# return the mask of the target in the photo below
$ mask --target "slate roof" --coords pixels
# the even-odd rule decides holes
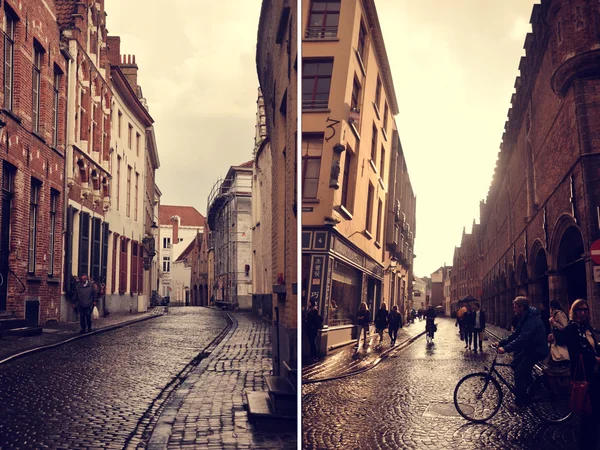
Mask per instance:
[[[170,219],[176,215],[181,218],[180,225],[183,226],[191,226],[204,227],[206,220],[204,216],[197,211],[194,207],[186,206],[160,205],[159,210],[159,225],[173,225]]]
[[[73,16],[77,10],[77,0],[56,0],[55,3],[56,5],[57,21],[61,29],[73,27],[75,22]]]

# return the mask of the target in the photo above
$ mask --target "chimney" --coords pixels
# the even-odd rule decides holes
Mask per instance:
[[[138,67],[135,61],[135,55],[122,55],[120,67],[122,71],[130,85],[137,94],[137,77]]]
[[[173,232],[172,245],[174,245],[178,243],[178,231],[180,219],[180,217],[176,215],[170,218],[171,222],[173,222]]]
[[[119,66],[121,61],[120,46],[120,36],[108,36],[107,40],[108,52],[108,59],[110,64],[114,66]]]

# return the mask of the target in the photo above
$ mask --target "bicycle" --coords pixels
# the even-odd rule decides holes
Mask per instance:
[[[498,379],[515,395],[515,387],[506,380],[497,369],[497,367],[512,367],[511,364],[497,362],[498,355],[497,346],[492,344],[490,347],[496,350],[496,354],[489,370],[484,366],[484,372],[469,373],[458,382],[454,391],[454,404],[458,412],[463,418],[476,423],[482,423],[491,419],[499,410],[505,396]],[[568,404],[569,400],[569,391],[559,392],[551,386],[544,372],[544,366],[536,364],[533,370],[533,380],[527,392],[530,407],[538,418],[548,423],[560,423],[566,421],[571,415]]]

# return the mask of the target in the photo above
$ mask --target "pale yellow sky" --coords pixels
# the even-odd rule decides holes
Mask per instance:
[[[534,0],[418,0],[375,0],[393,76],[400,112],[396,118],[413,188],[417,197],[417,221],[415,245],[415,275],[428,276],[445,263],[451,266],[455,246],[459,245],[464,225],[469,233],[475,218],[479,223],[479,202],[487,196],[518,70],[519,60],[524,53],[523,46],[527,32],[532,31],[529,22]]]

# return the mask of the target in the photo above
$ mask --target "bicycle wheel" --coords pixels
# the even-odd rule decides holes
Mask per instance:
[[[558,423],[566,421],[571,415],[569,407],[569,393],[568,389],[563,389],[553,388],[548,382],[545,376],[538,376],[532,385],[529,392],[531,403],[531,408],[536,416],[543,421],[550,423]]]
[[[503,393],[498,381],[487,373],[483,372],[470,374],[462,378],[457,384],[454,393],[454,403],[457,410],[462,417],[470,421],[478,423],[485,422],[493,417],[499,411],[503,397]]]

